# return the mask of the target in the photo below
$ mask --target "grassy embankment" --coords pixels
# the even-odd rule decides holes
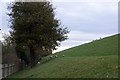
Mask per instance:
[[[58,58],[55,58],[43,64],[38,65],[31,69],[26,69],[16,73],[10,76],[9,78],[117,78],[118,76],[118,35],[112,35],[114,36],[107,37],[99,40],[93,41],[89,43],[78,46],[62,51],[55,54],[52,54],[53,56],[58,55]],[[47,58],[49,58],[49,56],[42,59],[44,60]],[[62,55],[65,55],[65,57],[62,57]]]

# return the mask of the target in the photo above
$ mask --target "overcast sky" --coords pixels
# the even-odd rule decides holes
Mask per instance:
[[[62,24],[70,30],[70,31],[69,35],[68,33],[69,39],[61,43],[61,46],[54,52],[69,48],[75,46],[83,44],[91,41],[97,39],[116,34],[118,33],[118,0],[84,0],[69,0],[69,2],[64,0],[53,0],[52,2],[55,8],[56,8],[55,13],[56,11],[56,17],[61,20]],[[3,33],[7,33],[9,30],[8,26],[9,26],[8,20],[9,20],[8,16],[6,15],[7,11],[7,6],[8,0],[2,0],[1,0],[0,5],[0,22],[1,26],[0,27],[1,28]],[[10,1],[12,0],[9,0]]]

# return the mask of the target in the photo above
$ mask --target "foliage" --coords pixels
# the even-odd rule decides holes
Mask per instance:
[[[12,29],[10,32],[11,35],[10,40],[17,45],[25,48],[29,48],[30,52],[30,61],[32,66],[35,62],[36,60],[35,51],[39,46],[39,48],[47,50],[47,49],[52,50],[56,49],[56,46],[59,46],[61,41],[62,41],[66,40],[68,36],[66,35],[69,31],[68,32],[67,28],[60,27],[61,25],[60,21],[59,20],[55,18],[54,8],[53,8],[51,3],[49,2],[13,2],[15,3],[10,3],[12,4],[8,6],[8,8],[10,11],[10,13],[8,15],[10,16],[11,20],[10,19],[11,24],[10,28]]]

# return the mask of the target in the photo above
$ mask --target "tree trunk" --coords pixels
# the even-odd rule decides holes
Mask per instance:
[[[31,67],[35,66],[35,55],[33,46],[31,47],[30,48],[30,67],[33,68]]]

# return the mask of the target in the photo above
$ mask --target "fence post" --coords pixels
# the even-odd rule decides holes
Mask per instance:
[[[13,63],[13,74],[15,71],[15,65]]]
[[[9,64],[9,76],[11,73],[11,64]]]
[[[7,64],[7,76],[9,76],[9,64]]]
[[[12,74],[12,63],[10,66],[10,74]]]
[[[2,79],[2,42],[0,40],[0,79]]]
[[[12,63],[12,73],[14,73],[14,65]]]
[[[6,63],[4,68],[5,72],[5,75],[4,73],[5,77],[7,77],[7,68],[6,70],[7,66]]]
[[[6,77],[5,76],[5,64],[2,64],[2,78]]]

